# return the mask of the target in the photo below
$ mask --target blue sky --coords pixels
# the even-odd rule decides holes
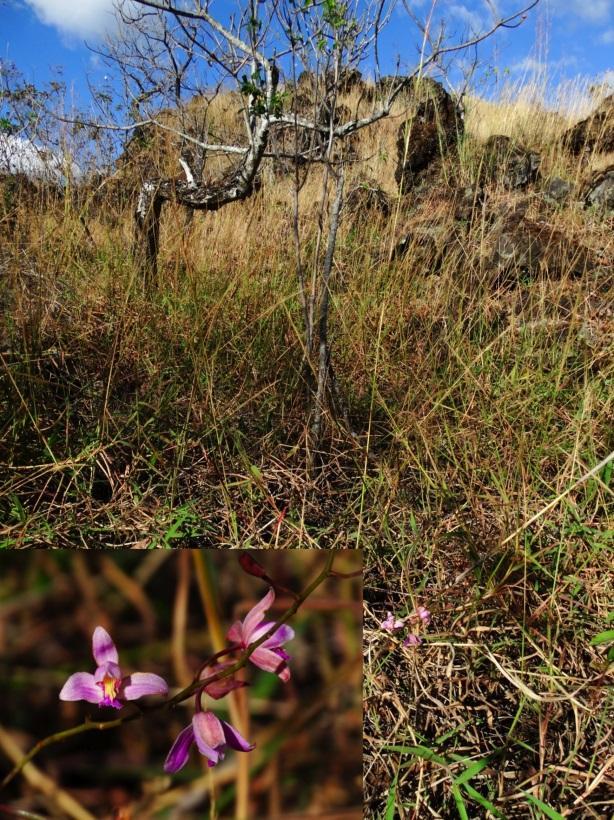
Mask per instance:
[[[546,69],[553,82],[578,75],[605,76],[614,84],[614,0],[541,0],[524,25],[515,30],[502,32],[479,51],[482,67],[477,77],[492,75],[491,68],[514,78]],[[107,70],[85,44],[98,45],[105,30],[112,31],[112,0],[0,0],[0,58],[15,63],[29,81],[41,85],[61,71],[64,80],[82,104],[88,100],[88,79],[97,84],[102,82]],[[436,0],[435,13],[445,17],[449,32],[460,35],[489,25],[493,4],[504,14],[524,3],[513,0]],[[400,54],[402,67],[415,66],[416,35],[400,2],[382,44],[382,50],[387,70],[392,70],[396,54]],[[428,10],[433,0],[405,0],[419,14]],[[210,9],[228,10],[229,0],[212,0]]]

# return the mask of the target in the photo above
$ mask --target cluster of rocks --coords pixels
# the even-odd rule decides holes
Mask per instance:
[[[596,151],[602,153],[614,151],[614,94],[606,98],[599,106],[595,112],[569,129],[563,134],[562,143],[566,150],[575,155]]]
[[[464,131],[463,121],[457,104],[441,84],[429,78],[424,78],[420,81],[412,80],[409,87],[412,91],[414,106],[409,118],[400,124],[397,135],[397,165],[395,177],[401,193],[405,193],[413,187],[422,173],[428,169],[459,141]]]

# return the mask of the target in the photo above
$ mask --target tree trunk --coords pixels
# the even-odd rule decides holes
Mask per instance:
[[[142,272],[145,287],[147,291],[157,282],[157,260],[159,248],[160,220],[162,206],[164,199],[159,192],[158,183],[154,181],[149,181],[144,183],[140,191],[135,212],[135,233],[133,254]]]

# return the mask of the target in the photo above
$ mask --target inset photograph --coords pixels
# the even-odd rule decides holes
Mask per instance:
[[[0,556],[0,804],[1,817],[98,819],[185,818],[362,818],[362,555],[360,551],[235,552],[215,550],[158,550],[146,553],[123,550],[103,553],[56,550],[8,552]]]

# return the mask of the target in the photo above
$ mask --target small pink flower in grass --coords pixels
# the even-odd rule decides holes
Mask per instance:
[[[192,744],[196,743],[199,752],[207,759],[209,767],[213,767],[224,758],[225,751],[228,746],[237,751],[248,752],[256,747],[244,739],[236,729],[226,722],[218,718],[211,711],[202,711],[194,714],[191,724],[180,732],[169,752],[164,765],[165,773],[174,773],[180,770],[187,762]]]
[[[250,656],[251,662],[261,669],[277,674],[282,681],[286,682],[292,677],[287,662],[290,658],[281,645],[294,637],[294,630],[286,624],[281,624]],[[264,613],[271,607],[275,599],[275,591],[271,588],[264,598],[249,611],[244,620],[235,622],[227,634],[227,639],[245,649],[268,632],[275,622],[263,620]]]
[[[387,616],[385,620],[380,624],[380,628],[386,631],[393,632],[398,630],[402,628],[405,624],[404,619],[395,619],[391,612],[387,612]]]
[[[417,634],[410,633],[403,642],[403,646],[407,647],[410,646],[416,646],[421,644],[421,639]]]
[[[424,625],[424,626],[428,626],[431,620],[431,615],[430,611],[423,606],[419,605],[416,609],[416,613],[419,617]]]
[[[152,673],[136,673],[123,677],[119,665],[118,652],[110,636],[103,627],[98,626],[93,633],[92,646],[93,657],[97,664],[97,668],[94,674],[81,672],[71,675],[65,683],[59,695],[60,699],[66,701],[84,700],[91,703],[121,709],[124,701],[134,700],[149,694],[168,694],[168,684],[159,676]]]

